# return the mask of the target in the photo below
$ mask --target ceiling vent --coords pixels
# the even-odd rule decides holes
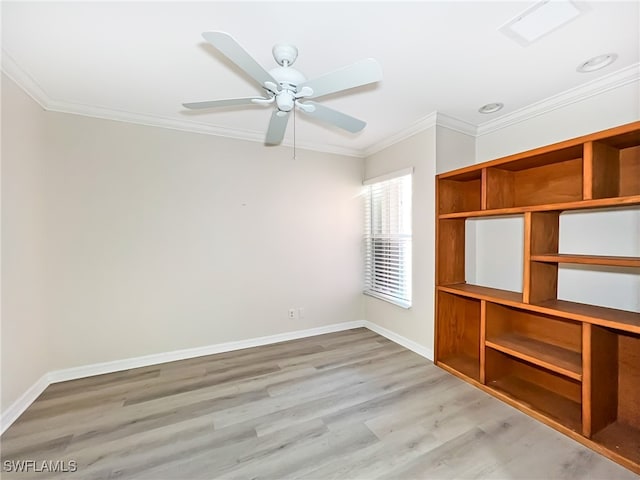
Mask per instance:
[[[518,15],[499,28],[502,33],[523,46],[527,46],[564,25],[575,19],[588,10],[586,4],[569,0],[545,0],[535,4]]]

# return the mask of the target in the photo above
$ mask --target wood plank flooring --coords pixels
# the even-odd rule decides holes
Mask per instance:
[[[368,330],[357,329],[298,340],[131,370],[51,385],[1,437],[2,478],[155,479],[295,479],[424,479],[428,478],[637,479],[633,473],[438,368],[425,359]],[[41,467],[43,461],[77,462],[76,473],[8,473],[7,462],[32,459]]]

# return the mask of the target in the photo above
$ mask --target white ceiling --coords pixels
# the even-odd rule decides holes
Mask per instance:
[[[525,48],[498,31],[499,27],[536,2],[287,2],[103,2],[39,3],[2,1],[3,69],[49,109],[222,134],[257,140],[263,139],[271,109],[256,106],[194,113],[184,112],[182,102],[252,96],[260,93],[253,82],[201,38],[201,31],[223,30],[229,33],[268,70],[276,65],[271,53],[272,44],[283,41],[296,45],[300,51],[295,67],[310,79],[370,56],[382,64],[384,79],[378,84],[319,99],[322,103],[368,122],[366,129],[355,136],[297,115],[296,136],[297,145],[354,154],[367,154],[438,112],[465,130],[490,125],[569,90],[583,95],[616,81],[636,79],[640,60],[640,2],[586,2],[587,13]],[[617,62],[602,70],[586,74],[576,72],[577,65],[591,57],[610,52],[619,54]],[[478,113],[480,105],[503,101],[505,109],[489,116]],[[284,143],[291,143],[294,131],[290,122]]]

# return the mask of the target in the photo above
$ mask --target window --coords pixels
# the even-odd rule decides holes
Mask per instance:
[[[365,294],[380,298],[406,308],[411,306],[412,231],[411,219],[412,211],[411,205],[412,197],[412,169],[402,171],[365,181],[365,286]]]

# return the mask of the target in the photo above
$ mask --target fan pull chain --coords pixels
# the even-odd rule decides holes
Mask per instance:
[[[293,139],[293,160],[296,160],[296,107],[294,103],[293,112],[293,134],[294,132]]]

